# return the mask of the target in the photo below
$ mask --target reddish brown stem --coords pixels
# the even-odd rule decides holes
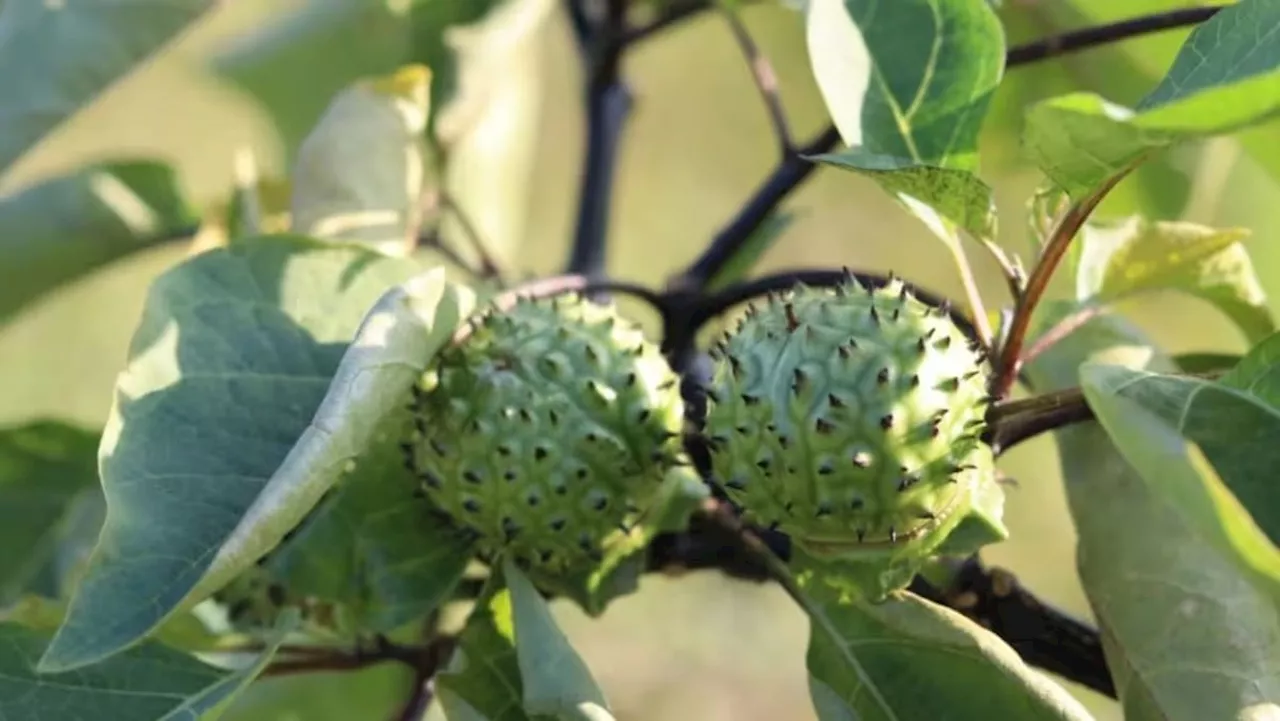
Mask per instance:
[[[1102,200],[1136,164],[1136,163],[1107,179],[1099,188],[1073,203],[1062,216],[1054,228],[1041,256],[1027,281],[1025,290],[1017,300],[1013,316],[997,365],[998,371],[992,385],[992,395],[999,399],[1007,397],[1025,361],[1022,352],[1033,315],[1057,269],[1078,232]]]

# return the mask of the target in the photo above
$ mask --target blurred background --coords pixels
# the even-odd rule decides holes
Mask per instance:
[[[692,259],[769,171],[778,155],[766,115],[727,25],[714,13],[706,13],[633,49],[623,67],[636,99],[622,148],[612,219],[609,267],[614,276],[658,285]],[[591,620],[567,605],[557,607],[566,629],[608,693],[620,719],[639,721],[811,719],[804,665],[807,623],[777,589],[696,573],[679,579],[649,578],[638,594],[615,603],[604,618]],[[297,134],[311,126],[331,92],[323,83],[309,89],[306,74],[238,84],[213,68],[214,59],[246,43],[308,3],[259,0],[224,4],[177,44],[112,88],[22,160],[0,185],[3,193],[93,160],[134,156],[155,157],[175,164],[191,197],[201,205],[223,203],[231,183],[234,153],[251,148],[265,177],[287,173]],[[453,193],[516,270],[529,274],[558,272],[568,255],[584,138],[578,49],[557,3],[489,48],[503,78],[450,181]],[[45,298],[0,331],[0,423],[56,415],[100,427],[151,279],[189,252],[180,243],[139,254]],[[1169,153],[1124,183],[1102,208],[1102,216],[1134,213],[1253,228],[1252,252],[1265,290],[1280,284],[1280,252],[1270,240],[1280,228],[1280,131],[1274,124],[1244,136],[1215,140]],[[962,290],[944,248],[867,179],[823,169],[787,203],[797,218],[756,270],[835,265],[898,273],[958,299]],[[1042,177],[1018,156],[1021,108],[1039,98],[1075,89],[1091,89],[1118,103],[1131,104],[1152,88],[1187,33],[1174,31],[1010,73],[993,105],[983,139],[983,176],[997,188],[1002,244],[1026,256],[1025,202]],[[1074,574],[1074,539],[1052,442],[1042,438],[1015,449],[1001,465],[1019,484],[1009,491],[1007,518],[1014,538],[985,553],[988,562],[1011,568],[1043,596],[1083,616],[1089,613]],[[808,67],[800,15],[772,4],[745,9],[747,25],[775,66],[794,129],[804,139],[828,122]],[[1236,330],[1205,304],[1176,295],[1157,295],[1125,307],[1169,351],[1244,349]],[[359,692],[291,678],[262,685],[228,714],[230,719],[329,719],[323,693],[368,695],[372,720],[386,690],[404,682],[393,670],[363,673]],[[1153,0],[1006,0],[1001,10],[1011,44],[1067,29],[1181,5]],[[1008,302],[997,269],[976,248],[972,254],[981,286],[991,307]],[[354,63],[350,41],[335,34],[330,44],[292,61],[305,70],[309,63]],[[271,86],[290,89],[275,115],[246,90]],[[1110,701],[1072,687],[1102,721],[1120,718]],[[283,708],[300,683],[312,705],[294,712]]]

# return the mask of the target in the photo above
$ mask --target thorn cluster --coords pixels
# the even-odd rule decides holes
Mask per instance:
[[[407,465],[419,478],[423,494],[449,522],[475,538],[483,556],[509,551],[518,564],[555,573],[571,572],[601,561],[611,540],[627,535],[651,503],[670,465],[683,462],[679,433],[684,415],[677,379],[657,347],[635,325],[620,318],[615,309],[574,296],[543,300],[522,300],[506,311],[490,311],[472,322],[473,331],[463,342],[447,347],[434,359],[414,392],[415,431],[405,448]]]
[[[719,342],[717,371],[711,384],[704,432],[710,441],[714,479],[754,522],[787,533],[810,554],[877,566],[873,581],[877,594],[905,585],[927,556],[937,552],[959,526],[965,525],[964,543],[977,539],[979,546],[1007,536],[1001,521],[1003,497],[995,483],[991,450],[981,440],[989,398],[986,383],[989,372],[979,348],[973,346],[945,312],[922,303],[896,278],[880,290],[864,287],[851,277],[834,289],[799,287],[748,310],[739,325]]]

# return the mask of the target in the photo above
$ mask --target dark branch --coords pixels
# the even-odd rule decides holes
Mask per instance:
[[[1040,434],[1059,429],[1072,424],[1093,420],[1094,416],[1080,388],[1070,388],[1020,400],[998,402],[991,407],[987,418],[989,428],[987,440],[997,454],[1003,453],[1018,444]],[[1182,377],[1209,380],[1219,378],[1226,369],[1217,368],[1203,372],[1185,373]]]
[[[681,2],[673,2],[662,11],[660,15],[648,23],[630,30],[626,33],[624,41],[628,45],[647,39],[664,30],[688,19],[705,10],[710,9],[712,3],[705,0],[685,0]]]
[[[480,264],[477,275],[495,280],[502,286],[507,286],[509,278],[499,265],[480,233],[478,228],[469,215],[451,195],[441,192],[439,198],[441,207],[452,214],[457,221],[463,234],[467,239],[477,257]]]
[[[1202,23],[1215,15],[1222,7],[1197,7],[1176,9],[1130,19],[1110,24],[1080,29],[1012,48],[1006,54],[1006,67],[1015,67],[1064,55],[1142,35]]]
[[[812,173],[816,165],[804,157],[824,153],[834,148],[841,138],[834,127],[830,127],[814,139],[786,156],[759,187],[738,214],[718,232],[704,253],[679,277],[672,281],[671,286],[677,288],[702,288],[740,250],[741,246],[768,218],[778,205]]]
[[[382,636],[376,636],[371,648],[360,646],[350,651],[334,649],[326,653],[309,651],[294,658],[284,658],[267,666],[261,675],[267,677],[320,672],[353,671],[388,662],[402,663],[416,669],[429,678],[449,656],[456,644],[456,638],[449,636],[440,636],[420,646],[399,645]]]
[[[782,201],[806,179],[815,166],[801,156],[825,153],[836,147],[841,137],[833,125],[800,150],[785,157],[736,216],[716,236],[704,254],[673,282],[676,287],[701,288],[727,263]],[[1194,8],[1163,12],[1118,23],[1075,31],[1011,48],[1006,53],[1006,68],[1015,68],[1092,47],[1122,40],[1135,36],[1198,23],[1212,16],[1219,8]]]
[[[918,577],[910,587],[911,592],[957,611],[1001,637],[1029,663],[1113,697],[1117,694],[1106,665],[1097,629],[1038,599],[1005,570],[985,567],[974,557],[958,563],[945,588],[938,588]],[[725,503],[712,500],[696,513],[687,532],[657,536],[649,549],[649,569],[674,575],[698,569],[716,569],[738,579],[760,582],[784,581],[769,560],[789,558],[789,542],[781,534],[765,532],[743,523]]]
[[[606,242],[618,153],[623,130],[632,105],[630,91],[620,77],[621,56],[626,46],[625,39],[626,0],[607,0],[605,17],[598,26],[589,29],[587,40],[589,62],[586,92],[587,140],[579,193],[577,222],[571,255],[567,267],[568,272],[594,276],[603,272],[606,264]]]
[[[748,61],[754,82],[766,107],[779,147],[783,159],[796,152],[792,136],[780,96],[776,73],[769,59],[763,55],[749,33],[736,9],[722,6],[722,12],[737,43]]]
[[[1103,652],[1098,631],[1087,624],[1041,601],[1019,583],[1013,575],[1002,569],[984,567],[974,556],[962,562],[945,590],[936,589],[918,577],[910,590],[918,595],[957,610],[1002,638],[1028,663],[1057,674],[1113,698],[1117,695]]]

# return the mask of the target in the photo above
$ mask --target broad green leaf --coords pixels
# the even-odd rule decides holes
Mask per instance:
[[[503,582],[501,569],[497,568],[489,579],[471,612],[447,667],[436,676],[437,694],[448,721],[556,721],[554,716],[529,714],[523,707],[523,684],[516,646],[511,594]]]
[[[1087,194],[1149,153],[1181,141],[1228,133],[1274,118],[1280,110],[1280,30],[1280,6],[1270,0],[1242,0],[1222,10],[1192,32],[1163,81],[1132,109],[1117,105],[1091,93],[1073,93],[1036,104],[1028,113],[1025,146],[1043,171],[1075,198]]]
[[[252,664],[234,671],[223,670],[156,643],[145,643],[99,663],[64,673],[50,675],[36,672],[36,662],[49,640],[48,634],[12,623],[0,623],[0,717],[8,719],[55,719],[59,721],[95,721],[102,719],[149,721],[213,721],[233,698],[264,669],[297,619],[291,612],[278,627],[273,640]]]
[[[515,565],[508,559],[503,562],[502,574],[509,591],[517,659],[523,687],[523,706],[528,713],[552,715],[564,720],[613,721],[607,701],[587,667],[557,625],[543,596]]]
[[[46,567],[56,565],[64,518],[72,511],[75,503],[97,486],[96,452],[99,435],[65,423],[49,420],[40,420],[0,429],[0,547],[13,550],[0,556],[0,605],[6,604],[28,589]],[[59,574],[54,573],[53,588],[39,590],[55,593]]]
[[[299,441],[315,417],[325,424],[345,415],[346,396],[361,387],[360,374],[351,368],[335,382],[334,375],[367,310],[388,287],[411,276],[414,265],[361,249],[288,235],[246,241],[190,258],[155,280],[130,349],[128,366],[121,375],[99,453],[108,513],[97,548],[72,602],[67,619],[42,660],[42,670],[64,670],[91,663],[135,643],[186,602],[217,556],[225,569],[252,562],[309,510],[332,477],[305,484],[268,484],[280,468],[336,471],[352,454],[350,428],[321,426]],[[283,512],[270,512],[285,498],[293,504]],[[327,433],[334,433],[331,445],[322,443]]]
[[[411,693],[415,682],[413,670],[404,665],[389,663],[354,671],[347,670],[332,672],[282,675],[258,679],[240,693],[221,717],[222,721],[351,721],[355,719],[385,720],[395,718]]]
[[[425,66],[406,66],[393,75],[360,80],[339,94],[300,147],[292,175],[292,230],[314,237],[343,239],[368,243],[390,255],[405,255],[412,247],[421,223],[424,170],[422,134],[426,126],[431,73]]]
[[[875,180],[894,197],[906,202],[908,209],[920,216],[909,200],[915,200],[931,209],[948,222],[979,238],[993,238],[996,230],[996,217],[991,188],[975,175],[965,170],[919,165],[901,158],[867,153],[857,148],[838,153],[815,156],[815,161],[857,172]],[[930,219],[923,217],[927,225]]]
[[[1001,80],[1004,60],[1004,38],[998,18],[987,5],[966,0],[900,0],[890,3],[873,0],[811,0],[806,10],[808,49],[813,72],[830,114],[845,143],[866,154],[898,159],[904,163],[970,170],[977,167],[977,137],[990,97]]]
[[[397,414],[405,408],[413,386],[439,349],[443,347],[475,307],[475,293],[446,279],[443,270],[437,268],[422,273],[384,292],[361,321],[341,359],[314,417],[225,541],[195,593],[212,592],[281,541],[286,531],[295,527],[333,485],[345,476],[348,483],[368,475],[385,478],[389,447],[398,445]],[[388,599],[393,605],[414,604],[414,599]],[[424,529],[422,538],[435,538],[435,531]],[[391,265],[391,273],[402,273],[403,266]],[[396,585],[397,579],[384,577],[381,582]],[[450,567],[447,560],[439,567],[443,571]],[[440,591],[428,589],[428,597]],[[390,547],[376,552],[395,552]]]
[[[1258,343],[1242,358],[1232,365],[1231,370],[1220,377],[1218,383],[1227,387],[1238,389],[1256,398],[1271,407],[1280,409],[1280,333],[1275,333]]]
[[[710,292],[729,286],[746,278],[755,265],[792,223],[797,215],[793,211],[773,212],[747,239],[734,254],[706,284],[706,290]]]
[[[1055,432],[1068,500],[1078,536],[1077,565],[1089,602],[1102,630],[1105,651],[1126,716],[1130,721],[1261,717],[1275,713],[1280,676],[1275,650],[1280,642],[1280,617],[1274,596],[1260,590],[1171,505],[1155,495],[1098,424],[1072,425]],[[1174,369],[1135,329],[1112,315],[1092,320],[1028,364],[1028,373],[1039,392],[1077,386],[1081,364],[1090,361],[1167,373]],[[1070,305],[1047,314],[1046,322],[1075,309]]]
[[[418,482],[405,467],[399,439],[409,437],[406,413],[400,413],[390,422],[382,423],[383,432],[357,462],[362,482],[340,484],[331,500],[321,504],[296,533],[273,551],[266,564],[291,594],[339,603],[359,628],[387,632],[426,614],[446,600],[458,583],[474,553],[471,543],[450,527],[436,522],[428,509],[428,501],[414,495]]]
[[[222,638],[191,612],[172,616],[158,628],[148,639],[182,651],[199,652],[212,652],[220,649]],[[67,604],[64,600],[34,595],[24,595],[0,611],[0,622],[13,622],[38,631],[55,632],[62,623],[66,615]]]
[[[49,2],[45,0],[6,0],[0,7],[0,127],[5,129],[0,145],[0,173],[83,106],[97,98],[102,91],[139,66],[216,5],[215,0],[132,0],[128,2]]]
[[[1076,296],[1082,302],[1110,303],[1138,293],[1160,290],[1182,291],[1212,303],[1237,323],[1250,341],[1255,342],[1276,330],[1275,325],[1249,256],[1242,242],[1249,235],[1247,230],[1234,228],[1218,229],[1187,222],[1150,221],[1138,215],[1107,223],[1091,223],[1085,226],[1073,251],[1076,258]]]
[[[1245,396],[1203,380],[1150,373],[1118,366],[1086,364],[1081,370],[1082,386],[1089,405],[1124,457],[1151,487],[1152,494],[1175,508],[1206,543],[1214,545],[1228,560],[1237,560],[1243,568],[1255,573],[1280,596],[1280,551],[1272,543],[1280,537],[1280,504],[1275,501],[1270,470],[1280,457],[1272,440],[1280,430],[1280,414]],[[1241,502],[1269,512],[1255,521]]]
[[[810,624],[809,644],[806,658],[812,701],[819,721],[927,719],[1067,719],[1083,721],[1092,717],[1066,690],[1041,673],[1025,665],[1017,653],[1000,638],[949,609],[907,593],[896,593],[880,604],[845,597],[826,586],[820,577],[809,570],[797,574]],[[801,567],[812,565],[801,558],[792,561]]]
[[[198,220],[183,195],[172,167],[152,161],[116,161],[96,164],[32,185],[0,199],[0,227],[5,230],[0,242],[0,324],[25,305],[52,290],[126,255],[195,232]],[[15,6],[11,1],[4,9]]]

